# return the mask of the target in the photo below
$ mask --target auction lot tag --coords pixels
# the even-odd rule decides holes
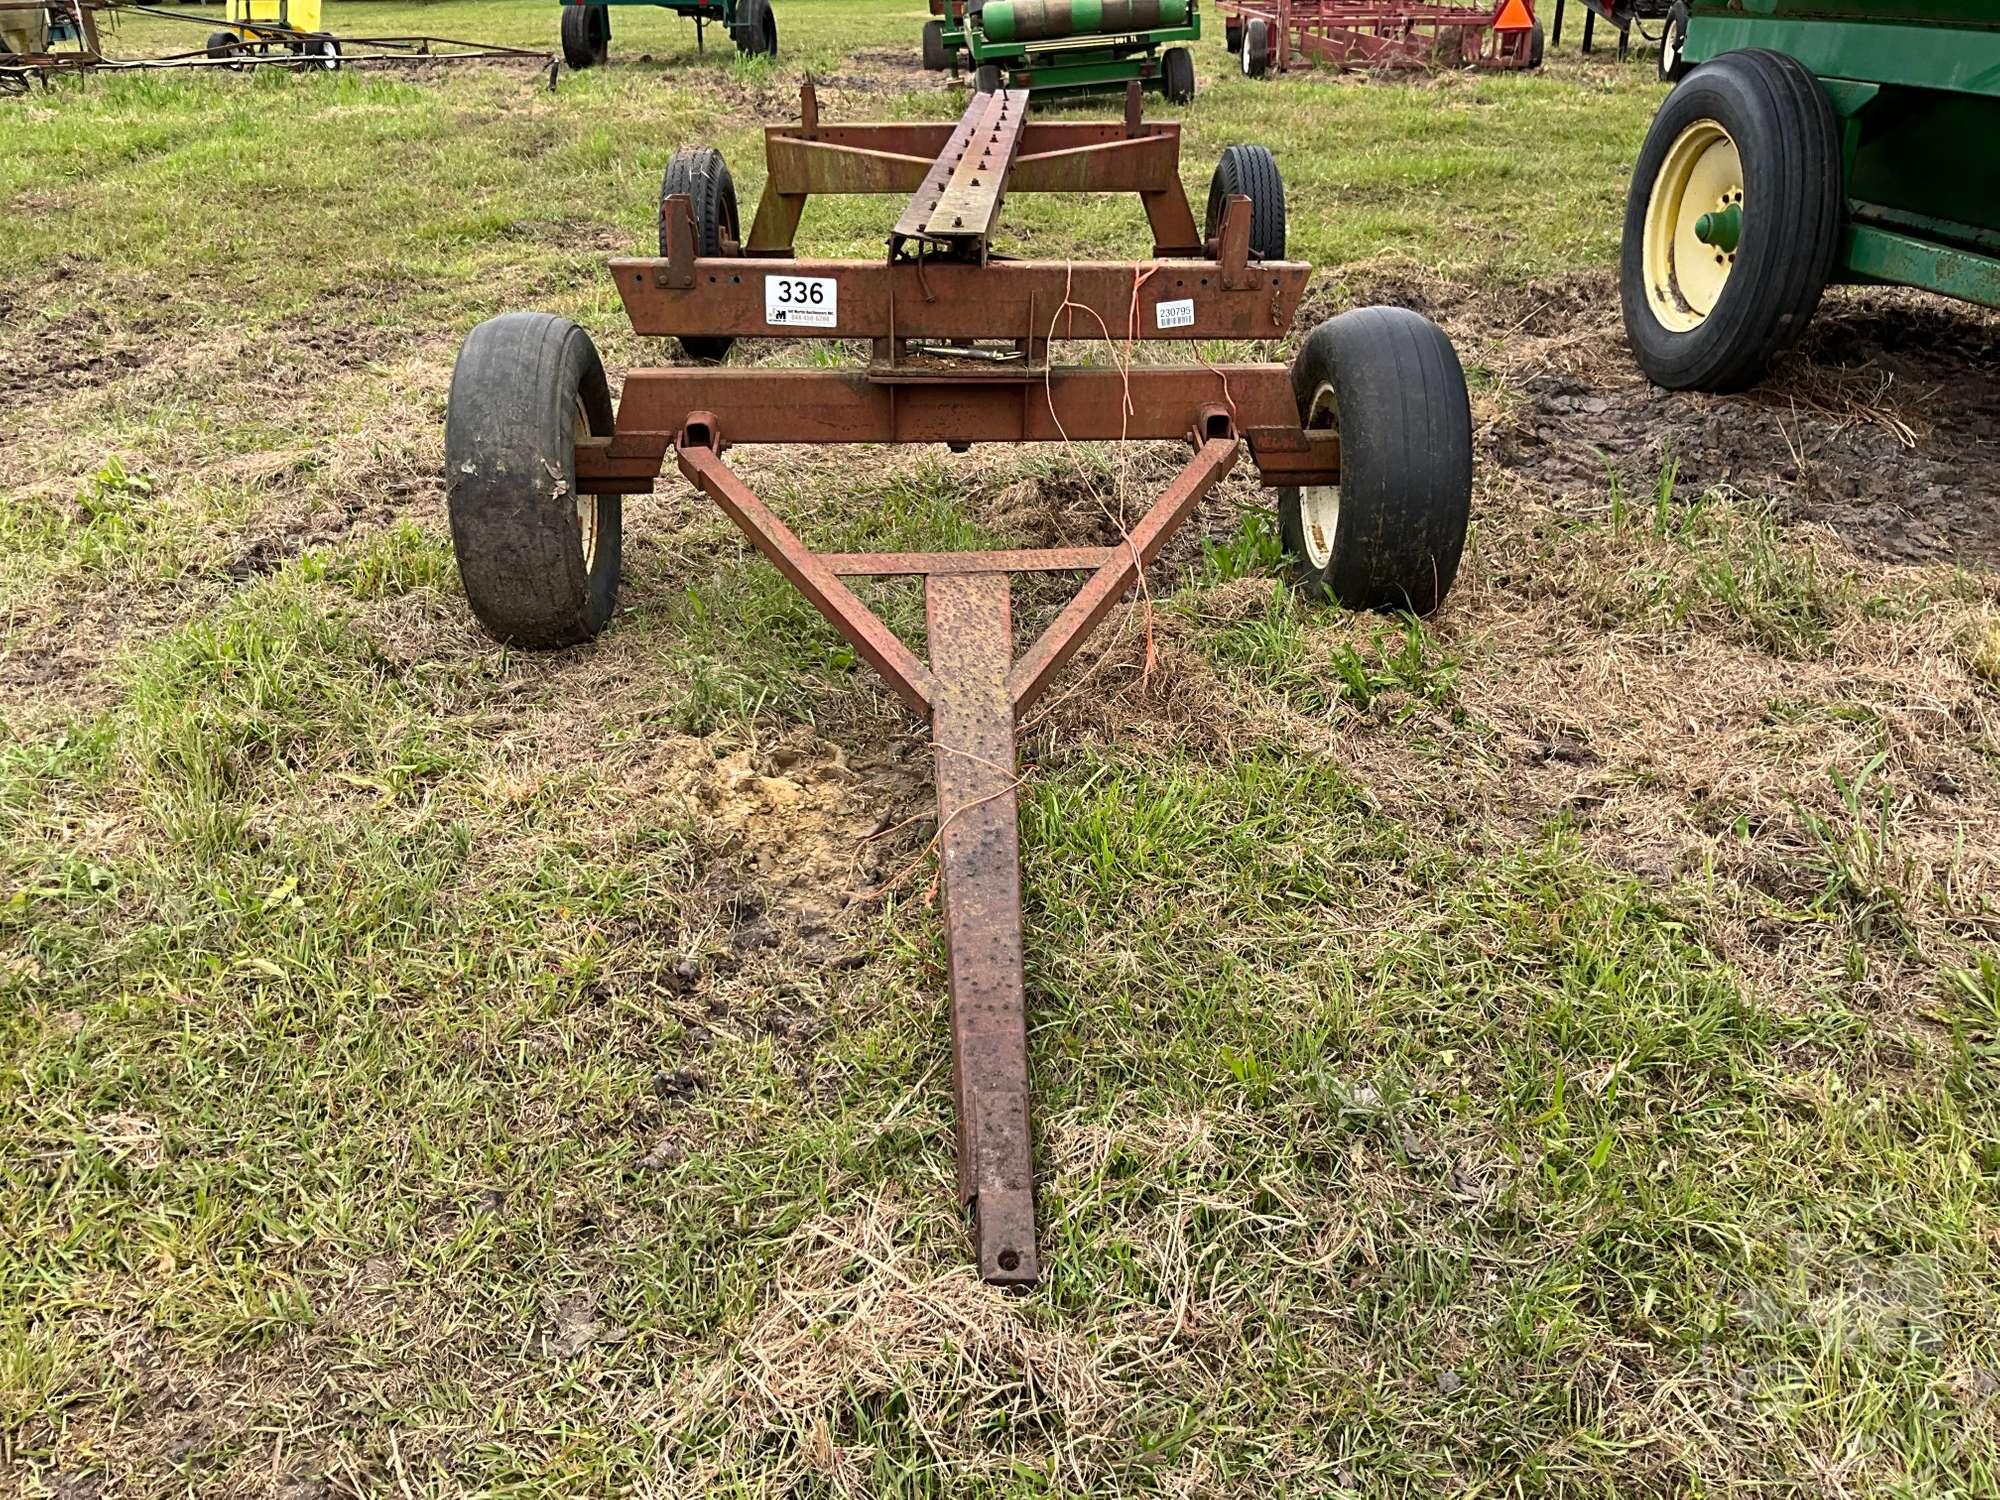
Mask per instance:
[[[765,319],[768,325],[786,327],[836,328],[838,282],[834,278],[767,275],[765,279]]]
[[[1159,302],[1156,306],[1157,327],[1161,330],[1193,326],[1195,321],[1194,302],[1191,298]]]

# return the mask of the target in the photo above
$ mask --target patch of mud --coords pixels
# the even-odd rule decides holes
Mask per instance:
[[[1677,466],[1675,487],[1682,500],[1718,486],[1775,502],[1781,518],[1830,526],[1859,555],[1879,561],[2000,564],[2000,315],[1904,289],[1837,288],[1829,292],[1805,338],[1757,388],[1731,397],[1662,391],[1644,380],[1625,345],[1615,277],[1594,273],[1495,294],[1400,279],[1369,284],[1356,302],[1398,302],[1433,316],[1450,331],[1468,362],[1496,375],[1500,400],[1483,404],[1481,459],[1541,492],[1560,508],[1602,507],[1614,472],[1628,495],[1645,504],[1669,461]]]
[[[240,582],[276,571],[305,553],[340,541],[352,534],[386,528],[408,512],[407,499],[412,487],[385,484],[379,492],[366,496],[350,494],[341,499],[334,509],[297,518],[281,529],[267,532],[250,539],[222,567],[223,573]]]
[[[13,308],[0,309],[0,406],[26,409],[58,393],[94,389],[114,383],[150,365],[157,345],[136,329],[115,327],[100,311],[85,307],[51,319],[17,317]]]

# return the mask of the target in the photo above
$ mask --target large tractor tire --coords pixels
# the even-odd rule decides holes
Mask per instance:
[[[1627,206],[1621,258],[1621,299],[1628,342],[1646,375],[1665,388],[1727,393],[1754,384],[1805,331],[1832,273],[1843,217],[1840,140],[1831,101],[1810,72],[1797,59],[1767,50],[1725,53],[1691,71],[1662,105],[1639,153]]]
[[[603,5],[565,4],[561,17],[561,39],[564,62],[575,72],[601,65],[607,60],[611,28],[608,8]]]

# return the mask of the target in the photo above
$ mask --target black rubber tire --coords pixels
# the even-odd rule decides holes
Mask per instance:
[[[1004,86],[1004,79],[999,65],[991,63],[979,65],[974,74],[973,86],[976,93],[994,93],[1002,90]]]
[[[769,0],[739,0],[731,30],[732,39],[741,55],[777,57],[778,49],[778,32],[774,11]]]
[[[221,59],[236,55],[240,41],[234,33],[224,30],[219,30],[208,35],[205,48],[206,56],[211,59]]]
[[[1252,17],[1245,23],[1240,57],[1242,72],[1246,77],[1261,78],[1268,72],[1271,57],[1268,27],[1264,19]]]
[[[1315,564],[1308,552],[1301,490],[1281,489],[1278,504],[1281,539],[1301,586],[1350,608],[1431,613],[1444,601],[1458,569],[1469,519],[1472,466],[1470,406],[1461,366],[1449,339],[1431,322],[1404,308],[1370,307],[1344,313],[1314,328],[1292,363],[1292,382],[1302,421],[1313,427],[1337,425],[1342,442],[1337,514],[1323,563]],[[1332,424],[1320,396],[1324,389],[1333,398]]]
[[[565,3],[561,17],[561,40],[564,62],[575,72],[603,64],[607,59],[610,28],[608,9],[601,5]]]
[[[1250,255],[1265,260],[1283,260],[1287,242],[1287,221],[1283,182],[1272,153],[1263,145],[1233,145],[1225,148],[1211,177],[1204,218],[1203,240],[1211,240],[1219,233],[1228,196],[1239,193],[1251,198]]]
[[[1234,55],[1240,53],[1243,40],[1243,23],[1240,17],[1225,18],[1225,29],[1224,38],[1227,51]]]
[[[1657,60],[1657,75],[1662,82],[1676,83],[1692,69],[1685,59],[1685,43],[1690,16],[1685,0],[1673,0],[1663,27],[1661,43]]]
[[[615,606],[621,559],[621,497],[595,496],[595,548],[588,561],[577,506],[573,452],[580,409],[591,435],[609,436],[613,429],[612,402],[599,356],[586,332],[565,318],[540,313],[510,313],[475,327],[459,353],[450,385],[445,430],[447,504],[454,552],[470,607],[486,630],[502,642],[540,649],[587,641],[603,630]]]
[[[1169,102],[1185,105],[1194,99],[1196,85],[1195,70],[1191,52],[1186,46],[1167,49],[1162,58],[1163,93]]]
[[[721,153],[710,147],[681,147],[674,151],[663,175],[660,194],[662,208],[670,195],[684,193],[691,199],[695,223],[697,254],[707,257],[722,255],[724,237],[740,242],[738,204],[731,174]],[[729,336],[680,337],[677,341],[688,356],[700,362],[716,363],[725,359],[735,339]],[[668,255],[665,217],[661,217],[659,253],[663,259]]]
[[[1840,140],[1831,102],[1809,71],[1794,58],[1762,49],[1728,52],[1692,70],[1661,106],[1639,154],[1627,203],[1621,258],[1621,300],[1628,343],[1647,376],[1662,387],[1722,393],[1746,388],[1761,378],[1774,358],[1798,340],[1816,310],[1835,261],[1843,212]],[[1707,316],[1690,331],[1671,330],[1656,317],[1646,287],[1644,233],[1651,195],[1670,149],[1683,131],[1700,120],[1714,120],[1733,138],[1742,162],[1742,234],[1728,278]]]
[[[1546,39],[1542,23],[1537,19],[1531,27],[1528,51],[1528,60],[1527,65],[1529,69],[1538,69],[1543,66],[1546,44]]]
[[[922,33],[922,58],[924,68],[928,71],[939,72],[944,71],[950,66],[950,57],[943,41],[943,30],[941,21],[935,19],[925,22]]]
[[[302,46],[303,53],[308,60],[308,66],[317,71],[338,72],[341,66],[341,52],[337,38],[325,33],[316,33],[306,38]]]

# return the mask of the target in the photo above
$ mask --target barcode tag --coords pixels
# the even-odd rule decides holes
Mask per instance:
[[[1159,302],[1156,306],[1157,328],[1163,330],[1177,328],[1192,327],[1195,321],[1194,302],[1191,298]]]

